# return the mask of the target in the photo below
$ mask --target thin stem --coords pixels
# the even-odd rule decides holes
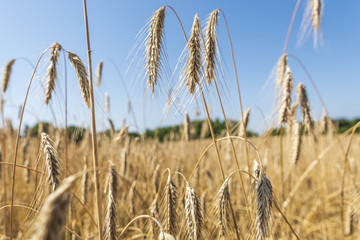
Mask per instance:
[[[99,183],[97,167],[98,166],[97,153],[96,127],[95,114],[94,96],[93,87],[92,71],[91,56],[91,52],[90,43],[89,30],[87,13],[86,0],[83,0],[84,15],[85,27],[87,47],[88,64],[89,74],[89,80],[90,100],[91,116],[92,138],[92,152],[93,158],[94,176],[96,201],[98,222],[98,239],[103,240],[103,234],[102,219],[101,200],[99,192]]]
[[[186,42],[188,42],[188,41],[183,25],[177,13],[174,9],[174,7],[173,9],[170,5],[166,5],[163,7],[167,7],[169,8],[173,11],[177,18],[183,32],[183,34],[185,38]]]
[[[207,105],[203,91],[201,84],[201,83],[198,84],[201,94],[202,98],[206,112],[207,116],[208,123],[210,128],[212,139],[213,142],[215,147],[218,159],[219,167],[220,167],[223,180],[225,181],[225,176],[223,168],[221,161],[221,159],[215,136],[209,113]],[[240,238],[237,225],[235,216],[232,205],[231,200],[230,202],[230,207],[234,224],[235,229],[236,231],[237,239],[240,240]]]
[[[284,47],[283,49],[283,53],[286,53],[288,45],[288,44],[290,37],[294,21],[300,4],[301,0],[297,0],[296,7],[295,5],[294,11],[292,15],[291,22],[290,20],[290,25],[289,25],[286,37]]]
[[[22,107],[19,123],[16,140],[15,146],[15,150],[13,164],[12,179],[11,190],[10,219],[10,240],[12,240],[12,236],[13,216],[14,193],[15,185],[15,179],[17,156],[19,142],[20,138],[20,134],[22,123],[24,112],[31,85],[38,66],[42,57],[48,50],[47,48],[41,55],[37,62],[33,72],[30,80]]]
[[[67,86],[67,71],[66,58],[65,53],[63,54],[64,58],[65,76],[65,146],[64,150],[65,156],[64,155],[65,161],[65,165],[66,175],[69,171],[68,166],[68,109]]]
[[[219,8],[219,9],[223,16],[227,31],[227,33],[229,41],[233,64],[236,81],[240,107],[242,119],[243,129],[245,130],[244,133],[244,137],[246,140],[246,134],[244,118],[244,113],[242,103],[240,88],[239,82],[236,65],[233,48],[232,42],[228,25],[227,20],[225,14],[221,8]],[[246,143],[245,145],[245,149],[247,161],[248,169],[250,169],[250,162],[249,157],[248,150],[246,147]]]

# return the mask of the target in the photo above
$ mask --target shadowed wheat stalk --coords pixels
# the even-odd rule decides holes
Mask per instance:
[[[50,63],[48,68],[47,71],[47,80],[45,96],[45,104],[48,104],[51,99],[51,94],[55,87],[55,81],[57,78],[57,71],[56,66],[59,58],[60,52],[62,48],[60,44],[56,42],[50,47],[51,51],[50,55],[51,55],[50,59]]]
[[[148,84],[151,88],[151,93],[154,94],[154,89],[158,79],[161,65],[161,57],[162,52],[161,52],[163,41],[163,32],[165,16],[165,7],[160,7],[154,14],[151,20],[146,46],[146,54],[147,58],[146,67],[146,72],[148,76]]]
[[[80,87],[82,94],[84,100],[86,104],[90,107],[90,100],[89,85],[88,74],[86,69],[82,61],[77,55],[73,53],[68,51],[68,58],[73,66],[74,66],[77,76]]]
[[[13,59],[9,61],[5,66],[3,71],[2,88],[2,93],[3,95],[6,91],[8,87],[9,82],[12,69],[13,64],[15,63],[15,59]]]

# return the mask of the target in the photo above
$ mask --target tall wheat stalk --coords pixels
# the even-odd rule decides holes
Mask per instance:
[[[87,47],[88,62],[89,76],[89,88],[91,117],[92,139],[92,145],[93,165],[94,171],[95,193],[96,203],[97,209],[98,231],[98,239],[103,240],[103,235],[102,228],[103,230],[102,215],[102,203],[100,193],[100,188],[98,176],[98,171],[97,144],[97,140],[96,136],[97,132],[96,130],[95,111],[94,98],[93,85],[92,74],[91,53],[89,31],[87,12],[86,1],[87,0],[83,0],[84,15],[85,27]]]

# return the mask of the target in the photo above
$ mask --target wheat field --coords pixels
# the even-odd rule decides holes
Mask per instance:
[[[233,48],[225,14],[221,9],[215,9],[203,23],[196,13],[188,35],[179,17],[185,44],[177,86],[169,95],[165,109],[180,111],[185,123],[164,133],[160,127],[153,134],[129,131],[129,125],[116,130],[110,115],[110,97],[106,92],[104,107],[99,113],[105,113],[110,128],[98,132],[96,123],[99,111],[95,111],[95,88],[102,85],[103,64],[102,60],[93,72],[86,2],[84,6],[87,59],[83,59],[57,42],[44,51],[34,69],[20,113],[19,126],[13,126],[2,109],[16,59],[10,60],[3,69],[1,104],[2,127],[0,133],[0,239],[108,239],[193,239],[360,239],[358,209],[359,188],[357,177],[360,167],[358,162],[360,138],[355,134],[360,122],[340,134],[337,126],[332,120],[312,78],[308,87],[294,78],[288,59],[297,57],[287,53],[288,40],[293,26],[291,21],[283,51],[276,60],[275,103],[272,120],[261,134],[254,134],[247,129],[252,109],[243,107]],[[76,76],[85,110],[89,112],[91,128],[68,129],[67,114],[67,99],[64,103],[66,128],[57,128],[54,123],[39,122],[35,128],[22,131],[22,119],[27,106],[28,96],[39,62],[43,61],[47,68],[44,78],[43,104],[47,106],[54,104],[54,90],[61,72],[59,65],[61,54],[67,57],[71,70]],[[161,76],[166,60],[164,43],[166,11],[177,12],[170,6],[166,5],[154,11],[145,30],[144,58],[144,83],[151,95],[164,94],[159,89],[165,78]],[[219,60],[217,34],[219,18],[224,19],[230,45],[237,88],[240,120],[234,121],[226,116],[218,70],[222,66]],[[308,0],[304,23],[301,27],[313,32],[315,45],[318,40],[324,3],[320,0]],[[177,109],[178,98],[195,99],[206,114],[206,118],[197,123],[191,121],[187,112]],[[209,87],[216,92],[215,99],[221,107],[224,124],[220,132],[211,114],[209,102]],[[321,119],[314,119],[308,92],[308,88],[315,88],[324,110]],[[300,1],[297,1],[293,15],[295,19]],[[128,100],[128,109],[134,108]]]

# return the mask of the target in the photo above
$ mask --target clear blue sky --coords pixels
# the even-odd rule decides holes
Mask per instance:
[[[162,110],[165,104],[167,91],[159,92],[151,99],[147,90],[147,98],[143,97],[145,83],[130,84],[134,79],[134,72],[140,71],[135,65],[131,66],[130,71],[126,73],[132,59],[127,59],[129,52],[136,42],[136,37],[156,9],[167,4],[173,6],[178,13],[188,34],[191,27],[194,15],[198,13],[201,21],[205,20],[210,12],[217,8],[222,8],[227,17],[233,41],[244,107],[259,106],[267,116],[271,116],[273,105],[273,83],[269,83],[268,79],[282,51],[287,30],[296,0],[287,0],[271,1],[262,0],[248,1],[187,1],[87,1],[94,72],[99,61],[104,60],[103,86],[94,89],[97,105],[98,129],[107,128],[106,114],[102,109],[105,91],[109,93],[111,105],[110,117],[114,120],[116,128],[121,127],[123,119],[126,115],[127,95],[109,58],[117,64],[127,85],[132,86],[130,90],[137,121],[140,127],[153,128],[157,126],[181,123],[183,119],[182,115],[170,113],[162,122],[164,115]],[[325,42],[314,50],[312,36],[300,47],[296,45],[306,0],[302,0],[287,51],[301,59],[313,77],[333,118],[359,116],[360,62],[360,0],[326,1],[321,30]],[[72,0],[54,1],[43,0],[31,1],[0,1],[0,66],[4,66],[11,58],[25,58],[35,64],[44,49],[57,40],[65,49],[75,52],[87,63],[82,2]],[[15,63],[8,92],[6,92],[5,115],[13,120],[14,125],[18,123],[17,115],[19,106],[23,100],[32,69],[26,61],[20,59]],[[224,22],[221,16],[218,27],[218,38],[226,80],[230,90],[223,89],[226,111],[230,118],[239,119],[240,115],[235,82]],[[166,48],[170,68],[174,69],[178,58],[185,47],[183,36],[174,14],[167,10],[165,25]],[[83,105],[74,71],[67,63],[69,87],[69,122],[89,126],[88,110]],[[37,77],[31,91],[24,124],[33,125],[38,119],[52,121],[54,118],[49,107],[43,104],[44,96]],[[59,68],[59,77],[54,98],[51,103],[58,125],[64,125],[64,60],[61,56]],[[297,62],[290,58],[289,62],[296,83],[303,82],[307,87],[315,118],[319,118],[322,111],[319,101],[309,81]],[[259,131],[263,129],[260,112],[254,109],[251,115],[250,128]],[[209,101],[212,106],[212,118],[222,117],[214,94],[210,93]],[[44,81],[48,62],[48,53],[40,63],[38,77]],[[195,103],[187,106],[190,118],[194,119]],[[132,118],[128,115],[127,124],[133,124]],[[201,107],[200,119],[205,117]]]

